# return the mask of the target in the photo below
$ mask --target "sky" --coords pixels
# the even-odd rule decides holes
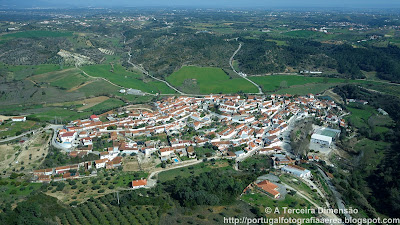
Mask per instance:
[[[147,6],[174,7],[204,7],[227,8],[258,8],[295,7],[305,8],[310,7],[319,7],[323,8],[329,7],[352,8],[400,8],[400,0],[0,0],[0,7],[14,8],[25,7],[23,8],[40,7],[85,7],[89,6],[94,7],[143,7]]]

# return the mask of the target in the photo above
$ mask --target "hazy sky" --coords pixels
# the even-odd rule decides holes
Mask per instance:
[[[137,7],[150,6],[169,6],[200,7],[244,7],[248,8],[255,7],[261,7],[265,8],[276,7],[300,7],[304,8],[311,7],[340,7],[363,8],[391,8],[395,7],[400,8],[400,0],[196,0],[198,1],[190,0],[0,0],[0,7],[65,7],[78,6],[107,7],[132,7],[139,6]]]

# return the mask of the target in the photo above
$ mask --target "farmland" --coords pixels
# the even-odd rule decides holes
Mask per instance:
[[[53,86],[58,87],[64,90],[68,90],[79,85],[85,83],[88,79],[90,79],[85,76],[78,70],[74,68],[70,69],[64,70],[61,71],[51,72],[33,76],[34,77],[30,77],[30,80],[32,80],[38,83],[48,83]]]
[[[32,31],[27,31],[12,33],[1,36],[1,37],[6,39],[9,38],[32,38],[51,37],[65,37],[72,36],[73,34],[73,32],[59,32],[53,31],[39,30],[36,30]]]
[[[265,92],[284,91],[290,91],[290,89],[293,85],[293,88],[298,88],[297,90],[292,92],[300,91],[306,87],[308,92],[317,92],[312,89],[317,89],[318,92],[328,89],[330,87],[335,86],[342,83],[362,83],[365,81],[353,80],[349,80],[336,78],[318,77],[311,77],[292,75],[271,75],[269,76],[255,76],[248,78],[260,85]],[[323,88],[319,88],[320,85],[324,85]],[[310,85],[314,83],[316,85]],[[296,93],[299,94],[304,94],[302,93]]]
[[[221,68],[206,67],[184,66],[179,70],[167,77],[167,81],[171,83],[173,86],[177,87],[183,91],[189,93],[198,93],[202,94],[219,93],[239,93],[237,92],[253,93],[257,92],[257,88],[249,82],[241,78],[230,78]]]
[[[0,125],[0,137],[8,136],[12,136],[17,135],[30,130],[33,130],[40,127],[40,124],[37,122],[28,120],[25,122],[15,122],[9,121],[4,123]]]
[[[106,65],[97,65],[85,66],[81,68],[91,76],[96,77],[101,77],[105,78],[113,83],[126,88],[131,88],[141,90],[145,92],[154,93],[160,92],[163,93],[175,93],[168,87],[163,83],[156,81],[152,81],[147,83],[143,81],[143,76],[137,73],[128,71],[123,67],[119,64],[111,65]]]
[[[187,167],[175,169],[163,172],[161,172],[158,176],[159,181],[162,182],[173,180],[178,177],[187,178],[187,177],[199,175],[201,173],[205,172],[209,172],[213,169],[218,168],[225,170],[231,170],[232,168],[227,161],[223,160],[225,161],[208,162],[202,163]]]

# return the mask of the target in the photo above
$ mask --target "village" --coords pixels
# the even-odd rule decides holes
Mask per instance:
[[[194,148],[207,146],[215,151],[206,155],[206,157],[233,159],[239,162],[254,154],[267,155],[271,156],[275,168],[302,178],[311,177],[310,171],[293,164],[300,159],[285,147],[283,137],[293,121],[311,117],[323,122],[322,128],[315,130],[311,138],[310,145],[315,145],[329,149],[337,136],[340,132],[339,127],[346,127],[346,123],[341,117],[345,112],[332,101],[318,99],[312,93],[307,96],[297,97],[289,95],[253,96],[241,97],[243,96],[212,95],[201,98],[189,97],[170,97],[162,101],[155,102],[154,111],[140,109],[131,111],[123,109],[118,112],[112,111],[99,115],[92,115],[88,119],[72,121],[57,131],[53,146],[60,148],[72,157],[82,157],[90,153],[99,155],[99,159],[60,167],[37,170],[33,171],[35,182],[45,182],[65,180],[87,176],[95,176],[98,169],[112,169],[123,167],[122,160],[124,156],[132,156],[140,154],[145,158],[155,156],[160,160],[162,167],[178,165],[186,160],[194,160],[199,159]],[[95,140],[104,140],[109,145],[103,149],[94,149]],[[145,187],[147,183],[146,179],[132,182],[132,187]],[[268,185],[264,185],[272,196],[277,197],[276,191]],[[314,154],[308,156],[308,160],[320,160],[319,156]],[[167,139],[163,141],[157,139],[158,135],[166,135]],[[133,141],[145,137],[148,141]]]

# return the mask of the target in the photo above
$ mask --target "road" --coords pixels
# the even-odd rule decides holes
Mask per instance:
[[[318,187],[314,182],[308,179],[303,179],[303,180],[311,189],[315,189],[320,196],[326,201],[324,202],[327,207],[330,208],[330,204],[327,200],[327,199],[325,195]]]
[[[297,194],[301,197],[305,199],[309,202],[315,207],[317,208],[321,208],[321,206],[320,206],[314,202],[300,191],[292,187],[287,184],[282,182],[282,183],[287,189],[296,191],[296,195]],[[338,220],[340,219],[336,214],[330,213],[324,213],[324,214],[327,218],[332,219]]]
[[[248,81],[254,85],[258,88],[259,92],[255,94],[263,94],[261,87],[257,84],[249,79],[244,75],[240,74],[242,73],[237,72],[233,66],[233,62],[234,56],[238,53],[242,46],[242,42],[241,44],[240,42],[238,47],[231,57],[229,61],[229,65],[230,63],[231,68],[235,73]]]
[[[326,175],[322,169],[317,165],[318,170],[322,176],[325,180],[328,185],[328,186],[331,190],[336,201],[338,209],[342,209],[342,210],[346,209],[346,208],[342,199],[341,200],[341,195],[337,190],[331,181]],[[349,219],[353,218],[347,213],[345,213],[344,216]]]
[[[34,130],[28,131],[17,136],[9,137],[5,139],[0,140],[0,143],[8,142],[22,137],[33,132],[35,132],[43,130],[43,128],[39,128]]]
[[[157,175],[161,172],[162,172],[174,169],[185,167],[201,163],[204,161],[195,159],[193,160],[188,161],[175,165],[177,166],[172,166],[168,168],[161,168],[157,170],[152,172],[148,177],[148,182],[146,187],[151,188],[157,185]]]

